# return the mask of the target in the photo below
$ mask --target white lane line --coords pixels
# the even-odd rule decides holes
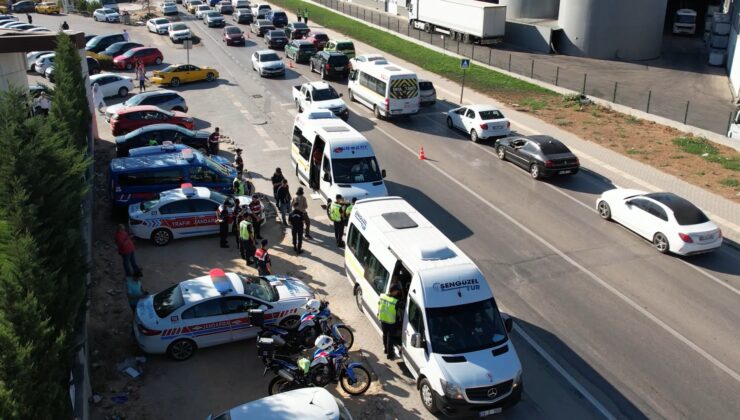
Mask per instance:
[[[536,240],[586,275],[631,307],[653,322],[680,341],[685,344],[712,364],[726,373],[736,381],[740,383],[740,374],[729,367],[646,309],[615,288],[542,237],[476,192],[429,160],[425,160],[426,164],[473,196],[514,225]],[[376,129],[383,133],[411,154],[416,156],[416,152],[376,124]]]
[[[282,107],[291,107],[295,105],[293,102],[287,102],[285,103],[280,103],[279,106]]]
[[[242,108],[242,103],[238,101],[235,100],[231,102],[238,108]]]
[[[266,131],[262,126],[258,125],[254,125],[253,127],[259,136],[265,139],[270,139],[270,137]],[[277,146],[272,140],[268,140],[264,142],[269,145],[269,143],[271,143],[277,147]]]
[[[606,407],[605,407],[591,394],[551,356],[515,322],[513,330],[518,334],[544,359],[572,386],[602,414],[606,419],[614,420],[617,418],[610,413]]]

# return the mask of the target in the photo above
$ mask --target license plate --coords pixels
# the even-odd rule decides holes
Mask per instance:
[[[336,69],[334,70],[340,71],[344,69],[344,67],[343,66],[339,66],[334,68]]]
[[[699,241],[705,241],[713,239],[713,234],[709,234],[711,235],[703,235],[699,236]]]
[[[479,417],[484,417],[492,415],[501,413],[502,412],[502,408],[493,408],[495,409],[487,410],[479,412]]]
[[[572,172],[569,170],[562,170],[557,173],[559,174],[568,174]]]

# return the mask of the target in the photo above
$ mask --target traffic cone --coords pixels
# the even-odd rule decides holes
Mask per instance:
[[[426,158],[423,146],[421,146],[418,158],[420,160],[426,160]]]

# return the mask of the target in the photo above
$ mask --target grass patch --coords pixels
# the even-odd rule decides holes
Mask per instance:
[[[629,155],[636,155],[647,154],[647,152],[643,150],[635,149],[629,149],[625,152]]]
[[[452,80],[461,80],[460,60],[418,45],[392,34],[376,29],[340,14],[300,0],[274,0],[273,2],[285,10],[309,9],[310,22],[315,22],[339,32],[358,41],[366,43],[406,61],[413,63],[426,70]],[[471,63],[471,67],[466,72],[466,86],[480,91],[484,93],[506,92],[519,94],[526,93],[548,96],[555,96],[554,92],[535,85]]]
[[[641,125],[642,123],[642,121],[638,118],[635,117],[631,115],[627,115],[629,116],[626,116],[625,120],[628,124],[637,125]]]
[[[568,120],[564,119],[556,119],[555,121],[556,125],[563,127],[572,125],[572,122]]]
[[[683,159],[687,156],[683,155],[674,155],[670,156],[670,159]]]
[[[598,108],[594,107],[595,108],[591,109],[591,113],[592,117],[597,118],[597,119],[601,117],[601,113],[600,113]]]
[[[545,101],[537,99],[531,98],[527,98],[520,101],[523,106],[527,107],[530,111],[535,112],[542,109],[546,108],[547,104]]]
[[[701,172],[697,172],[696,175],[700,176],[704,176],[705,174],[705,172],[703,171],[699,171]]]
[[[673,143],[686,153],[697,155],[710,162],[716,163],[720,164],[723,168],[733,171],[740,171],[740,154],[736,153],[730,156],[721,155],[719,150],[706,139],[702,137],[697,137],[690,136],[686,137],[679,137],[674,139]]]
[[[728,177],[721,180],[720,179],[720,184],[729,187],[738,189],[739,187],[740,189],[740,181],[737,179]]]

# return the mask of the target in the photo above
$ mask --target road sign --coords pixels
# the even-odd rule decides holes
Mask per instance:
[[[183,41],[183,45],[184,49],[192,49],[192,40],[190,39],[186,39],[184,40]]]
[[[470,66],[470,59],[467,59],[463,58],[462,60],[461,58],[460,65],[461,69],[468,69]]]

